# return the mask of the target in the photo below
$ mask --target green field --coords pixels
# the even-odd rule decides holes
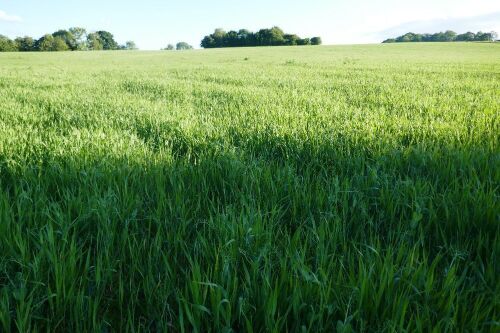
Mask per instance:
[[[390,45],[314,47],[248,48],[177,52],[85,52],[0,54],[0,331],[83,332],[155,331],[160,332],[358,332],[473,331],[496,332],[500,329],[500,43],[417,43]]]

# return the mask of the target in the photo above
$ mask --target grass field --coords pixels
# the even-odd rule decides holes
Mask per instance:
[[[500,330],[500,144],[500,43],[416,44],[391,45],[230,49],[186,52],[117,52],[0,54],[0,331],[81,332],[155,331],[162,332],[330,332],[475,331],[494,332]]]

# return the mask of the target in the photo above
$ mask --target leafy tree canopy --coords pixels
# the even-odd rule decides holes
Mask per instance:
[[[119,47],[118,43],[114,40],[114,36],[110,32],[104,31],[97,31],[96,33],[101,43],[104,50],[117,50]]]
[[[238,31],[231,31],[227,32],[220,28],[216,29],[213,33],[204,37],[201,42],[201,46],[204,48],[241,47],[250,46],[271,46],[294,45],[321,45],[321,37],[315,37],[311,39],[307,38],[303,39],[294,34],[287,34],[279,27],[276,26],[269,29],[262,29],[255,33],[245,29],[241,29]]]
[[[13,52],[17,51],[21,52],[34,51],[56,51],[107,50],[133,50],[138,48],[133,41],[128,41],[123,45],[120,46],[115,40],[112,33],[105,31],[100,31],[88,33],[86,29],[81,27],[72,27],[67,30],[61,29],[51,34],[47,34],[36,40],[30,36],[18,37],[14,40],[0,34],[0,52]]]
[[[17,51],[17,48],[16,43],[6,36],[2,35],[0,35],[0,52],[10,52]]]
[[[26,37],[19,37],[15,39],[16,46],[18,51],[23,52],[35,51],[35,42],[33,38],[28,36],[24,36]]]
[[[121,45],[119,48],[122,50],[137,50],[138,48],[134,41],[128,41],[124,44],[126,45]]]
[[[77,48],[77,41],[75,37],[70,31],[64,30],[58,30],[51,35],[54,37],[58,37],[63,40],[68,47],[68,48],[72,50],[76,50]]]
[[[444,32],[440,32],[432,34],[418,34],[410,32],[398,37],[384,40],[383,43],[389,43],[412,42],[441,42],[464,41],[494,41],[498,37],[497,33],[493,31],[488,33],[479,32],[476,34],[469,32],[462,34],[457,34],[455,31],[448,30]]]
[[[76,42],[76,50],[83,50],[87,49],[86,42],[87,32],[85,28],[79,27],[73,27],[69,29],[69,31],[73,36]]]
[[[88,50],[100,51],[98,50],[103,50],[103,45],[101,40],[98,34],[96,33],[91,33],[87,35],[87,42],[86,42]]]
[[[185,42],[180,42],[176,44],[176,50],[188,50],[193,49],[193,47],[187,43]]]

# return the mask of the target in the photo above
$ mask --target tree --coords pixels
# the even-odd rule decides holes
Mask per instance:
[[[284,36],[284,31],[280,28],[276,26],[275,26],[270,30],[271,34],[271,45],[276,45],[276,46],[280,45],[284,45],[285,41]]]
[[[73,27],[69,29],[69,31],[73,36],[76,42],[76,50],[83,50],[87,49],[86,41],[87,33],[86,29],[85,28],[77,27]]]
[[[474,40],[477,41],[487,41],[488,39],[488,38],[487,34],[482,32],[483,31],[479,31],[476,35]]]
[[[52,35],[48,34],[45,35],[36,41],[36,49],[40,51],[45,52],[52,51],[53,46],[54,42],[54,38]]]
[[[215,29],[214,33],[208,35],[203,38],[200,44],[203,48],[239,47],[250,46],[268,46],[291,45],[311,45],[311,40],[307,38],[303,39],[294,34],[286,34],[279,27],[275,26],[270,29],[261,29],[256,34],[246,29],[241,29],[237,31],[233,31],[225,32],[222,28]],[[315,45],[321,45],[321,37],[314,37]]]
[[[62,39],[68,47],[72,50],[76,50],[77,48],[77,41],[73,34],[70,32],[66,30],[58,30],[52,34],[53,37]]]
[[[444,33],[444,37],[445,41],[454,41],[457,35],[457,33],[453,31],[449,30],[448,30]]]
[[[484,33],[480,31],[476,34],[475,41],[495,41],[498,37],[497,33],[493,31],[489,33]]]
[[[214,37],[213,39],[212,35],[206,35],[202,40],[200,46],[204,48],[214,48],[216,47],[216,43]]]
[[[138,48],[134,41],[127,41],[124,46],[124,49],[127,50],[137,50]]]
[[[284,37],[285,41],[285,45],[289,45],[293,46],[298,44],[298,42],[300,39],[300,37],[294,34],[285,34]]]
[[[432,35],[431,40],[431,41],[438,42],[444,42],[446,41],[446,37],[444,33],[443,32],[439,32]]]
[[[87,35],[87,47],[89,50],[93,50],[95,51],[99,50],[103,50],[103,45],[97,33],[91,33]]]
[[[240,43],[240,41],[238,37],[238,33],[235,31],[230,31],[226,34],[226,38],[224,40],[224,47],[233,47],[242,46],[238,43]]]
[[[115,50],[119,49],[130,50],[134,50],[138,48],[133,41],[127,41],[124,45],[120,45],[114,40],[114,36],[109,32],[105,31],[99,31],[87,34],[86,29],[79,27],[72,27],[67,30],[61,29],[51,34],[46,34],[37,40],[35,40],[31,37],[27,36],[22,37],[18,37],[14,40],[0,34],[0,52],[13,51],[27,52],[30,51],[57,51],[80,50]],[[191,48],[188,44],[179,46],[182,48]],[[171,45],[171,49],[175,48]]]
[[[55,37],[53,41],[53,43],[51,51],[65,51],[70,50],[70,48],[67,44],[65,40],[61,37]]]
[[[285,42],[284,33],[280,28],[275,26],[276,27],[274,27],[270,29],[262,29],[257,32],[256,35],[257,44],[260,46],[275,46],[284,45]]]
[[[237,43],[241,46],[255,46],[256,44],[255,37],[254,33],[246,29],[240,29],[238,32],[238,37],[239,43]]]
[[[215,47],[224,47],[225,41],[224,41],[226,37],[226,33],[223,29],[219,28],[216,28],[212,36],[212,39],[213,37],[215,43]]]
[[[310,39],[309,38],[305,38],[303,39],[299,39],[298,43],[296,44],[299,45],[310,45],[311,43]]]
[[[19,37],[15,39],[15,42],[17,46],[17,50],[23,52],[35,51],[35,42],[32,37],[26,36],[24,37]]]
[[[119,48],[118,43],[114,40],[114,36],[110,32],[104,31],[97,31],[96,33],[100,42],[102,45],[102,49],[105,50],[115,50]]]
[[[427,33],[426,34],[422,34],[422,41],[424,42],[428,42],[432,41],[432,35]]]
[[[311,38],[311,44],[314,45],[320,45],[322,44],[322,40],[321,37],[315,37]]]
[[[459,41],[474,41],[475,39],[475,34],[471,32],[467,32],[467,33],[457,35],[456,40]]]
[[[13,52],[18,50],[15,42],[13,41],[9,38],[3,35],[0,35],[0,52]]]
[[[187,43],[185,42],[178,42],[176,46],[176,50],[188,50],[193,49],[193,47]]]
[[[62,37],[54,37],[53,35],[47,34],[46,34],[38,40],[35,44],[36,49],[43,52],[56,51],[65,51],[69,50],[69,48],[65,41]]]
[[[442,42],[465,41],[491,41],[496,39],[498,35],[494,31],[487,33],[479,32],[475,34],[471,32],[467,32],[462,34],[457,34],[456,32],[449,30],[444,32],[440,32],[432,34],[420,34],[408,33],[398,37],[394,39],[393,38],[389,39],[383,41],[383,43],[398,42]]]
[[[418,34],[415,34],[411,32],[409,32],[402,36],[400,36],[396,38],[396,42],[417,42],[422,41],[422,36]]]
[[[166,47],[163,49],[161,50],[166,50],[170,51],[175,50],[175,49],[174,45],[170,44],[168,44],[167,47]]]

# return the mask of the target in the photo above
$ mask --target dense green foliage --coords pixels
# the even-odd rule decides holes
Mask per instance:
[[[124,45],[120,45],[115,41],[114,37],[110,32],[104,31],[99,31],[87,34],[86,29],[79,27],[74,27],[67,30],[59,30],[51,34],[46,34],[36,41],[31,37],[27,36],[23,37],[19,37],[14,40],[0,34],[0,52],[14,52],[51,51],[60,51],[103,50],[134,50],[138,48],[133,41],[127,41]]]
[[[499,138],[500,45],[488,43],[435,43],[362,46],[255,48],[177,52],[0,54],[0,331],[83,332],[155,331],[162,332],[395,332],[499,331],[499,195],[500,167]]]
[[[392,38],[384,40],[383,43],[413,42],[432,42],[473,41],[495,41],[498,36],[494,31],[487,33],[479,31],[478,33],[466,32],[468,33],[459,34],[450,30],[433,34],[418,34],[410,32],[396,38]]]
[[[176,50],[189,50],[193,49],[193,47],[187,43],[185,42],[178,42],[176,45]],[[168,50],[168,45],[167,48]]]
[[[303,39],[294,34],[285,34],[282,29],[276,26],[270,29],[262,29],[255,33],[245,29],[242,29],[238,31],[232,31],[226,32],[222,29],[216,29],[213,34],[205,36],[201,42],[201,47],[206,48],[241,47],[256,46],[282,46],[286,45],[290,46],[297,45],[320,45],[322,42],[320,37],[306,38]]]
[[[0,52],[10,52],[17,51],[18,46],[17,48],[16,42],[10,39],[6,36],[2,35],[0,35]]]

